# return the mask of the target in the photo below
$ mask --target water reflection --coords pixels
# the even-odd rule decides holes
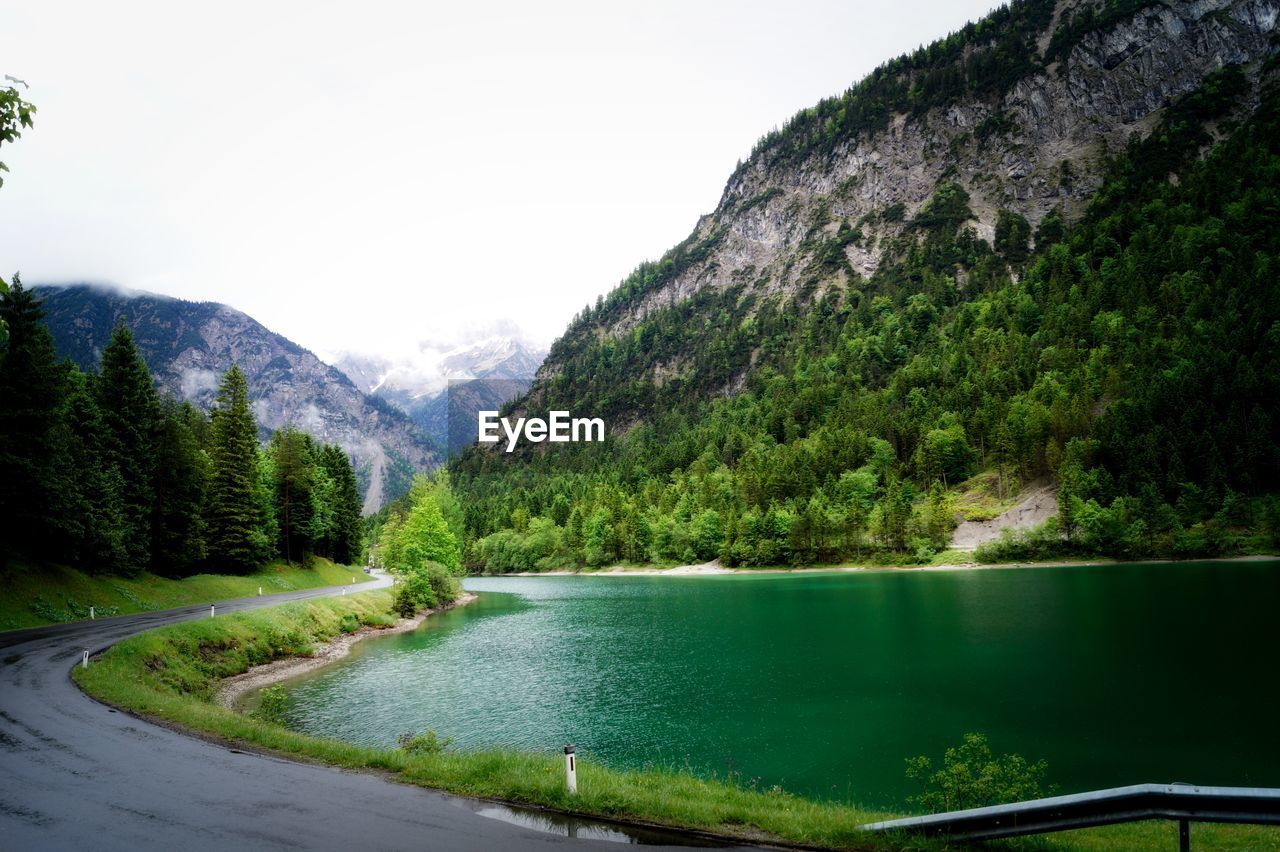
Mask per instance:
[[[571,838],[595,840],[635,845],[676,846],[711,848],[725,848],[725,844],[699,837],[634,826],[603,823],[551,812],[522,809],[495,803],[476,803],[474,810],[476,814],[545,833]]]

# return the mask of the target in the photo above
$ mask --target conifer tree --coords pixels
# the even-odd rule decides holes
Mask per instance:
[[[155,446],[156,468],[154,484],[155,496],[152,520],[152,571],[163,576],[179,577],[190,575],[205,556],[204,528],[201,511],[208,480],[208,459],[202,447],[201,434],[205,429],[204,416],[188,403],[180,403],[167,396],[162,402]]]
[[[211,433],[209,457],[210,473],[205,518],[209,559],[216,570],[246,573],[263,564],[269,546],[262,529],[259,484],[257,426],[249,406],[247,380],[238,367],[234,366],[223,377],[211,419]]]
[[[16,551],[40,558],[56,538],[54,472],[56,442],[57,412],[63,393],[63,370],[57,362],[52,337],[42,321],[44,315],[38,299],[22,286],[19,276],[15,275],[11,287],[0,298],[0,316],[7,328],[7,339],[0,357],[0,513],[9,532],[0,537],[0,565]]]
[[[66,547],[65,555],[74,565],[90,573],[126,573],[130,567],[124,542],[123,495],[124,486],[119,470],[107,457],[104,428],[92,384],[95,378],[71,367],[67,379],[67,392],[60,410],[57,482],[60,494],[57,511]]]
[[[322,461],[335,486],[330,548],[330,557],[340,564],[351,564],[359,557],[361,533],[361,504],[355,474],[349,457],[339,446],[327,445],[323,448]]]
[[[116,327],[102,357],[101,374],[96,386],[105,437],[106,459],[118,469],[124,487],[122,497],[123,539],[130,569],[140,570],[151,565],[151,526],[154,503],[155,451],[156,433],[159,416],[159,403],[153,380],[135,345],[132,333],[121,321]]]
[[[305,561],[306,556],[315,551],[317,542],[314,522],[317,512],[313,501],[316,482],[311,438],[289,425],[273,433],[269,451],[273,465],[274,477],[273,497],[279,528],[278,553],[288,561]]]

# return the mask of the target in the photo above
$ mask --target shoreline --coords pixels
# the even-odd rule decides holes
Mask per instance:
[[[480,577],[553,577],[575,576],[592,577],[662,576],[697,576],[884,572],[939,572],[1079,567],[1134,564],[1171,564],[1209,562],[1220,563],[1280,561],[1280,554],[1250,554],[1237,556],[1190,559],[1159,558],[1128,560],[1097,558],[1093,559],[984,563],[971,561],[918,565],[870,565],[852,564],[816,566],[751,568],[725,568],[716,561],[695,565],[683,565],[666,568],[619,566],[596,569],[565,569],[470,575]]]
[[[411,618],[402,618],[389,627],[362,626],[352,633],[340,634],[318,648],[309,657],[289,656],[253,667],[246,671],[222,680],[211,701],[215,705],[238,711],[240,702],[250,693],[322,667],[347,657],[353,646],[367,638],[400,634],[415,630],[431,615],[469,604],[477,599],[477,594],[464,592],[457,600],[444,606],[424,610]]]

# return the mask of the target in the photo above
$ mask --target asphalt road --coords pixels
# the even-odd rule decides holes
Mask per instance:
[[[0,633],[0,850],[198,850],[209,849],[400,850],[534,850],[545,849],[618,850],[618,842],[596,839],[605,831],[588,825],[537,830],[516,823],[538,821],[480,803],[388,781],[378,777],[251,754],[184,735],[109,708],[85,695],[68,676],[85,649],[94,654],[131,635],[156,626],[208,616],[208,604],[171,610]],[[341,586],[220,602],[219,614],[288,601],[339,594]],[[674,835],[656,838],[663,844],[680,843]],[[363,591],[387,582],[362,584]],[[577,832],[577,838],[551,832]]]

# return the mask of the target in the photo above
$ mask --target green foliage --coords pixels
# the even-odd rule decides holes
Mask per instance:
[[[1273,285],[1280,230],[1280,122],[1275,91],[1266,87],[1258,110],[1197,162],[1211,120],[1236,105],[1247,85],[1239,67],[1212,74],[1201,90],[1170,106],[1153,134],[1108,165],[1101,190],[1082,219],[1068,227],[1058,212],[1040,220],[1033,254],[1026,254],[1029,227],[1010,213],[1003,217],[998,253],[974,234],[964,189],[945,182],[883,256],[874,276],[830,285],[821,299],[700,288],[686,301],[652,309],[617,336],[598,333],[645,290],[624,287],[568,332],[551,356],[552,376],[523,401],[532,416],[550,407],[595,413],[629,427],[600,444],[543,446],[505,454],[468,450],[450,468],[463,505],[468,562],[494,572],[645,562],[694,562],[713,554],[729,565],[758,566],[873,558],[922,560],[946,545],[951,523],[948,491],[977,471],[991,471],[999,500],[1033,479],[1056,479],[1065,492],[1064,516],[1048,527],[984,548],[983,558],[1102,554],[1127,557],[1224,554],[1265,547],[1263,506],[1280,488],[1280,348],[1280,300]]]
[[[407,754],[414,756],[426,756],[442,754],[449,749],[453,741],[452,737],[439,738],[435,731],[429,729],[424,734],[404,733],[398,737],[399,748]]]
[[[378,533],[375,559],[396,576],[395,610],[405,617],[411,616],[423,607],[432,608],[455,601],[462,593],[457,577],[462,571],[460,546],[446,514],[458,525],[462,524],[460,507],[452,492],[447,474],[440,474],[433,478],[419,477],[407,498],[389,509]]]
[[[122,536],[127,562],[127,570],[138,572],[151,564],[152,513],[157,501],[153,486],[157,470],[155,448],[159,423],[159,402],[151,376],[136,347],[132,334],[126,325],[120,323],[116,327],[109,343],[103,352],[99,379],[94,383],[102,418],[106,462],[118,471],[121,479],[120,512],[123,523]]]
[[[201,574],[175,579],[146,572],[128,578],[102,573],[93,574],[67,566],[24,560],[12,565],[0,575],[5,592],[0,597],[0,631],[87,618],[90,604],[94,606],[98,617],[151,611],[198,603],[255,596],[260,586],[268,595],[278,592],[348,584],[351,578],[351,569],[316,558],[308,568],[288,567],[281,563],[269,564],[253,574],[242,576]],[[360,584],[372,578],[362,573],[356,576]],[[98,562],[93,567],[104,570]]]
[[[282,685],[273,685],[262,688],[259,693],[259,703],[254,712],[254,717],[270,724],[283,725],[287,719],[288,701],[288,693]],[[344,617],[355,617],[348,613]]]
[[[0,297],[0,316],[9,331],[0,364],[0,512],[6,520],[7,534],[0,538],[0,554],[5,562],[15,554],[29,554],[60,536],[54,507],[59,506],[65,470],[59,470],[58,412],[65,392],[65,370],[58,365],[51,336],[42,321],[43,313],[38,300],[23,285],[16,274],[9,290]]]
[[[37,110],[35,106],[23,98],[15,87],[9,86],[0,90],[0,144],[10,144],[20,138],[22,129],[33,127],[33,118]],[[0,161],[0,172],[8,172],[8,167]],[[0,174],[0,187],[3,187],[3,176]]]
[[[886,127],[891,116],[902,113],[919,114],[963,99],[997,101],[1015,82],[1042,67],[1035,42],[1053,20],[1053,0],[1015,0],[946,37],[882,65],[838,97],[828,98],[794,116],[780,129],[767,134],[754,148],[751,159],[771,165],[796,162],[810,156],[830,154],[841,142]]]
[[[287,562],[295,558],[305,561],[307,555],[315,550],[317,540],[323,537],[326,527],[323,517],[317,517],[322,487],[317,481],[319,474],[315,461],[315,448],[311,437],[292,427],[286,427],[274,433],[268,450],[270,470],[272,475],[273,510],[279,524],[278,550],[284,554]]]
[[[452,573],[461,570],[461,556],[458,540],[441,510],[441,503],[447,504],[453,499],[445,479],[443,489],[425,485],[411,492],[411,502],[404,516],[397,516],[383,527],[379,542],[379,553],[382,563],[393,573],[406,573],[420,569],[431,563],[439,564]]]
[[[247,381],[238,367],[233,366],[223,378],[211,417],[210,466],[210,484],[206,505],[207,540],[210,561],[231,573],[246,573],[265,561],[272,548],[263,528],[264,507],[260,498],[257,428],[249,406]]]
[[[994,755],[985,737],[977,733],[965,734],[963,745],[946,749],[941,769],[934,770],[930,758],[923,756],[907,759],[906,777],[920,783],[922,791],[908,800],[929,811],[937,813],[1037,799],[1053,793],[1042,786],[1048,767],[1044,759],[1032,764],[1018,754]]]
[[[360,503],[350,459],[337,447],[319,445],[295,430],[282,430],[265,456],[259,452],[259,430],[250,408],[246,378],[235,366],[224,376],[212,415],[208,419],[191,405],[160,397],[128,325],[118,321],[102,354],[99,374],[84,374],[70,361],[58,364],[41,305],[15,275],[14,285],[0,296],[0,317],[12,331],[0,351],[0,508],[15,531],[0,543],[0,562],[18,556],[29,562],[68,564],[86,571],[129,576],[144,571],[167,577],[185,577],[200,571],[247,573],[267,563],[276,553],[301,559],[315,555],[353,562],[360,550]]]
[[[322,449],[321,462],[333,484],[331,520],[326,529],[320,550],[331,555],[334,561],[344,564],[354,564],[360,556],[362,530],[361,517],[361,502],[353,466],[350,457],[337,445],[325,445]]]
[[[994,235],[994,247],[997,252],[1003,255],[1010,265],[1019,266],[1025,262],[1030,253],[1029,242],[1031,231],[1028,221],[1019,213],[1002,208],[998,212]]]
[[[164,576],[181,577],[195,573],[204,562],[207,554],[205,543],[203,510],[209,477],[209,458],[205,448],[208,441],[208,420],[189,403],[179,403],[167,396],[159,403],[159,419],[153,444],[155,457],[153,484],[154,498],[151,515],[151,571]]]

